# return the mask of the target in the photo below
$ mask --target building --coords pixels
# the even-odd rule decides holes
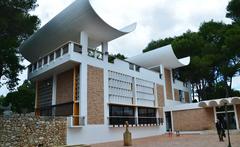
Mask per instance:
[[[77,0],[56,16],[21,45],[20,50],[22,54],[31,64],[28,68],[28,78],[36,82],[36,90],[35,109],[36,115],[47,116],[68,116],[67,144],[97,143],[122,139],[123,130],[123,126],[127,120],[131,126],[130,130],[135,138],[157,135],[165,133],[168,129],[184,131],[197,131],[207,129],[214,129],[214,124],[216,111],[215,107],[221,104],[220,102],[191,103],[189,84],[173,79],[172,70],[173,69],[188,65],[190,61],[190,57],[177,59],[170,45],[123,60],[115,59],[113,63],[108,63],[108,42],[118,38],[131,32],[135,29],[136,25],[135,23],[120,30],[115,29],[101,19],[94,10],[88,0]],[[234,104],[234,116],[240,113],[240,106],[235,104],[239,103],[239,98],[232,98],[228,102]],[[238,119],[236,119],[237,129],[239,129]]]

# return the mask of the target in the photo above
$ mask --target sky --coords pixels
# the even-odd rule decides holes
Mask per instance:
[[[100,17],[110,25],[118,29],[123,28],[123,27],[135,22],[137,23],[137,27],[135,31],[122,37],[112,41],[109,44],[109,53],[121,53],[128,57],[140,54],[150,41],[160,39],[160,38],[171,37],[180,35],[188,30],[197,31],[201,23],[212,20],[217,21],[222,21],[226,23],[232,23],[229,19],[225,18],[227,3],[228,5],[229,0],[149,0],[145,1],[135,0],[90,0],[93,7]],[[40,18],[42,27],[45,24],[75,0],[36,0],[39,6],[30,14],[36,15]],[[240,90],[240,77],[238,77],[233,79],[233,88]],[[26,70],[21,73],[19,77],[21,80],[20,85],[27,77],[27,72]],[[4,86],[0,88],[0,95],[6,95],[8,91],[6,87]],[[27,65],[30,63],[25,60],[22,65]]]

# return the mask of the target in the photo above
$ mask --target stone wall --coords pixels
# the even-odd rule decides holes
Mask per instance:
[[[199,109],[185,110],[177,111],[173,111],[173,120],[174,130],[185,131],[198,131],[215,129],[214,113],[213,108],[201,108]]]
[[[36,117],[28,114],[26,115],[18,115],[14,114],[14,115],[8,118],[4,118],[0,115],[0,146],[34,146],[51,146],[64,145],[66,144],[66,140],[67,122],[66,118],[60,117]]]

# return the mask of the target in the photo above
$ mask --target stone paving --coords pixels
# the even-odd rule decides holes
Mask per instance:
[[[133,147],[226,147],[228,146],[228,142],[226,138],[224,142],[219,142],[218,140],[218,136],[215,134],[203,134],[201,135],[182,135],[178,137],[175,136],[171,137],[170,137],[166,135],[156,136],[138,139],[134,139],[133,142]],[[94,144],[90,146],[92,147],[123,147],[123,142],[121,141],[117,141],[115,142],[104,143],[98,144]],[[232,147],[240,147],[240,134],[234,134],[229,137],[231,137]]]

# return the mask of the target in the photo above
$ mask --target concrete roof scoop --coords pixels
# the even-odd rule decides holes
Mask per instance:
[[[167,68],[171,68],[172,69],[189,65],[190,61],[190,57],[189,56],[184,58],[178,59],[175,54],[171,45],[167,45],[153,50],[127,59],[127,61],[131,62],[144,67],[147,68],[152,68],[157,66],[162,65]]]
[[[31,62],[37,61],[40,58],[58,47],[63,44],[69,41],[80,42],[80,35],[81,31],[85,31],[88,35],[89,39],[89,47],[94,48],[98,46],[103,42],[108,42],[115,39],[120,37],[135,30],[136,26],[136,22],[124,28],[119,30],[111,26],[107,23],[96,13],[89,0],[76,0],[66,8],[52,19],[34,34],[20,46],[20,51],[25,58]]]

